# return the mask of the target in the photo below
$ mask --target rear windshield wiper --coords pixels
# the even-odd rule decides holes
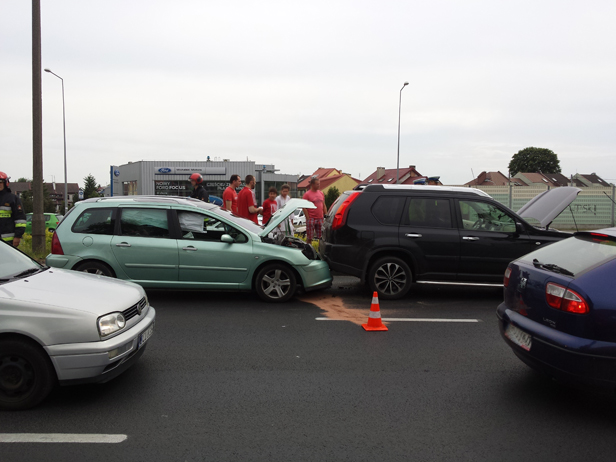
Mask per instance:
[[[533,265],[536,267],[541,268],[557,273],[573,277],[574,273],[570,271],[555,264],[543,263],[539,261],[535,258],[534,260],[533,258]]]

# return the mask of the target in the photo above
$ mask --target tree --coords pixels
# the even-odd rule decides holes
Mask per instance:
[[[552,150],[544,148],[528,147],[517,152],[512,158],[509,164],[510,175],[513,176],[520,172],[524,172],[558,173],[562,172],[557,155]]]
[[[28,179],[24,177],[21,177],[17,179],[17,182],[30,182],[33,180],[29,179]]]
[[[56,204],[51,198],[48,191],[46,186],[43,186],[44,201],[43,202],[43,213],[56,213]],[[33,213],[33,198],[31,190],[27,190],[23,192],[22,191],[21,196],[22,206],[25,213]]]
[[[90,174],[84,178],[84,199],[99,197],[98,189],[96,181],[94,177]]]
[[[340,195],[341,194],[339,190],[335,187],[330,187],[332,188],[329,188],[325,196],[325,204],[328,211],[330,207]]]

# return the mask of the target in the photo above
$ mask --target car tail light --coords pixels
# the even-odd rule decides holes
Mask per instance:
[[[549,306],[564,311],[579,314],[585,314],[589,312],[589,308],[587,302],[576,292],[554,283],[548,283],[546,286],[546,300]]]
[[[340,228],[345,225],[348,214],[348,211],[351,204],[360,194],[358,193],[354,193],[349,196],[340,206],[337,211],[334,217],[332,224],[332,229],[336,230]]]
[[[55,255],[64,255],[64,253],[60,242],[58,237],[57,232],[53,234],[51,245],[51,253]]]
[[[510,279],[511,273],[511,268],[508,267],[505,272],[504,277],[503,283],[504,287],[508,287]]]

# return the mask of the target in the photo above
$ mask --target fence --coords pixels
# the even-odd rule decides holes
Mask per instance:
[[[616,188],[613,184],[611,187],[597,187],[581,188],[582,190],[572,204],[555,219],[551,227],[564,230],[581,229],[596,229],[616,226],[615,218],[616,206]],[[516,212],[531,199],[550,188],[546,186],[519,187],[513,186],[472,186],[482,190],[504,205]]]

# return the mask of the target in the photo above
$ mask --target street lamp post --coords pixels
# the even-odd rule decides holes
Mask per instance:
[[[62,78],[53,72],[49,69],[43,69],[47,72],[50,73],[60,79],[62,84],[62,92],[63,114],[63,126],[64,148],[64,214],[68,213],[68,202],[67,179],[67,167],[66,144],[66,140],[65,117],[65,106],[64,87],[64,83]]]
[[[408,85],[408,82],[404,82],[403,86],[400,91],[399,104],[399,112],[398,129],[398,133],[397,154],[397,163],[396,180],[396,184],[398,184],[399,180],[399,163],[400,133],[400,129],[401,107],[401,93],[404,88]]]

